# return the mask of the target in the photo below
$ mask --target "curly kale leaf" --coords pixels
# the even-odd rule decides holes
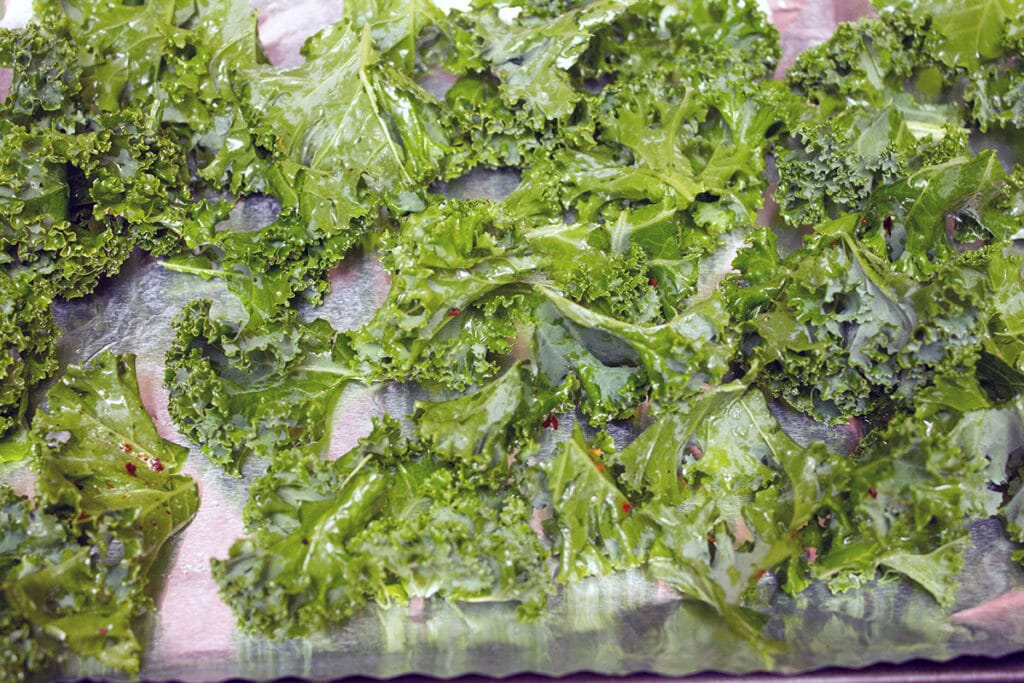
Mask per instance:
[[[213,561],[213,571],[225,598],[248,629],[275,637],[300,635],[343,622],[370,599],[386,604],[437,595],[455,600],[518,600],[523,616],[536,615],[545,604],[548,583],[543,545],[528,523],[531,512],[528,502],[512,489],[495,489],[453,472],[434,456],[428,444],[402,437],[397,421],[385,418],[355,449],[329,463],[307,453],[273,468],[253,486],[252,501],[245,512],[256,536],[235,542],[228,559]],[[463,426],[465,443],[491,440],[490,423]]]
[[[999,206],[1006,179],[1006,174],[995,153],[988,150],[970,159],[955,159],[940,165],[927,167],[910,174],[896,183],[879,188],[867,204],[865,214],[869,230],[882,226],[890,258],[897,269],[919,277],[930,275],[965,249],[975,248],[980,244],[1005,241],[1020,230],[1022,223],[1019,216],[1006,215]]]
[[[947,372],[973,371],[990,313],[987,303],[990,292],[984,266],[979,268],[953,261],[927,280],[918,281],[899,272],[886,260],[878,257],[854,237],[858,221],[855,215],[822,226],[807,246],[780,260],[767,230],[759,234],[765,245],[750,247],[736,260],[740,273],[730,278],[726,297],[745,334],[743,349],[752,378],[797,409],[832,421],[913,404],[919,391]]]
[[[962,393],[955,382],[943,391],[949,396],[940,414],[899,415],[884,427],[869,434],[852,457],[834,460],[827,486],[823,487],[819,519],[803,531],[805,542],[817,548],[817,560],[809,567],[810,577],[828,580],[833,590],[847,590],[875,577],[878,570],[900,573],[925,587],[941,605],[950,605],[956,596],[956,577],[962,566],[962,553],[968,542],[965,520],[992,515],[1000,504],[1000,494],[988,489],[987,482],[1004,482],[1007,454],[1020,446],[1020,412],[993,409],[984,403],[959,398]]]
[[[719,383],[730,370],[730,362],[737,349],[738,340],[732,327],[730,317],[720,297],[716,296],[696,303],[664,323],[653,325],[638,325],[604,316],[565,298],[548,288],[541,288],[542,292],[555,309],[571,324],[589,332],[584,334],[595,342],[591,352],[611,365],[638,368],[643,372],[643,385],[656,405],[667,405],[688,401],[697,395],[705,385]]]
[[[681,257],[672,226],[654,222],[631,224],[624,220],[609,230],[599,223],[548,221],[534,226],[516,217],[503,215],[506,206],[485,201],[447,201],[405,218],[399,233],[384,244],[383,262],[393,275],[390,295],[371,321],[352,336],[352,345],[362,362],[381,377],[407,378],[461,388],[495,373],[497,358],[510,352],[520,322],[529,322],[542,301],[536,294],[543,290],[590,307],[585,310],[602,318],[653,327],[678,308],[689,284],[669,278],[659,290],[653,276]]]
[[[270,224],[255,230],[241,230],[229,225],[196,242],[191,254],[177,256],[160,262],[168,269],[209,278],[220,277],[251,316],[273,318],[301,299],[313,305],[321,303],[328,289],[327,272],[341,262],[353,244],[355,236],[349,232],[322,231],[317,222],[308,222],[294,210],[283,212]]]
[[[634,2],[622,17],[597,31],[588,51],[582,59],[584,75],[594,78],[613,76],[620,81],[687,78],[694,74],[712,75],[726,70],[734,74],[736,81],[751,81],[763,79],[773,70],[780,56],[778,33],[757,5],[729,0],[699,0],[686,3],[664,2]],[[652,40],[638,40],[638,36],[654,36]]]
[[[348,382],[358,378],[345,358],[333,359],[335,332],[323,319],[303,324],[292,309],[272,319],[253,315],[243,325],[210,317],[211,301],[197,300],[187,305],[175,321],[176,335],[166,357],[165,384],[170,390],[168,410],[180,430],[200,445],[204,454],[228,473],[238,477],[245,460],[252,455],[270,457],[289,448],[306,448],[320,443],[329,433],[329,420],[337,397]]]
[[[55,347],[59,332],[51,310],[49,298],[37,279],[23,272],[12,277],[0,272],[0,343],[2,347],[0,354],[0,435],[4,435],[24,420],[27,407],[28,392],[54,373],[58,367]]]
[[[1024,10],[1024,5],[1018,0],[875,0],[883,17],[892,21],[906,21],[905,16],[928,27],[924,33],[923,50],[950,68],[973,69],[981,63],[1003,55],[999,39],[1004,33],[1005,23],[1019,18]]]
[[[828,41],[801,54],[786,76],[787,85],[810,104],[792,114],[788,123],[790,141],[777,152],[780,181],[775,196],[787,221],[795,225],[812,224],[862,209],[866,199],[877,186],[895,181],[925,165],[940,163],[967,152],[967,133],[960,110],[940,95],[941,88],[952,84],[921,51],[922,36],[876,19],[864,19],[840,26]]]
[[[0,215],[5,223],[0,231],[0,263],[8,272],[27,269],[47,280],[53,296],[71,298],[92,292],[101,278],[116,274],[137,244],[153,251],[172,250],[184,234],[210,228],[225,211],[225,206],[193,201],[188,185],[189,171],[185,155],[175,136],[159,128],[153,120],[133,109],[95,116],[74,134],[38,127],[26,128],[12,124],[0,125]]]
[[[343,8],[345,18],[353,27],[358,28],[368,25],[376,48],[388,62],[404,73],[412,74],[425,68],[420,37],[428,28],[436,32],[444,18],[444,12],[431,0],[357,0],[345,4]]]
[[[257,67],[243,74],[249,79],[247,104],[252,122],[261,143],[287,164],[280,166],[282,177],[275,186],[292,184],[304,172],[337,176],[338,201],[362,204],[399,196],[438,176],[449,147],[448,123],[439,103],[405,74],[383,60],[373,43],[371,26],[355,27],[344,21],[312,37],[302,49],[307,61],[295,69],[283,72],[270,67]],[[344,105],[327,107],[326,103],[337,100]]]
[[[797,560],[804,548],[797,536],[817,506],[820,473],[816,469],[827,453],[820,443],[803,449],[783,433],[759,392],[734,383],[711,391],[684,412],[665,413],[620,453],[606,452],[599,445],[588,443],[579,430],[544,468],[552,500],[554,549],[559,559],[559,580],[570,581],[624,567],[643,566],[650,575],[712,606],[740,631],[757,638],[759,621],[741,607],[743,597],[765,570]]]
[[[507,8],[491,5],[469,14],[453,14],[450,20],[454,24],[455,48],[459,54],[453,70],[460,73],[470,70],[492,72],[499,80],[498,90],[507,107],[513,108],[520,104],[537,120],[568,118],[585,95],[572,81],[569,72],[586,50],[595,31],[613,22],[633,4],[633,0],[596,0],[578,6],[556,16],[532,16],[528,13],[513,24],[503,15],[510,13],[517,17],[522,8]]]
[[[0,66],[11,69],[11,83],[7,97],[0,106],[7,119],[28,125],[34,118],[40,119],[65,113],[69,103],[79,92],[82,67],[74,46],[61,31],[54,31],[37,24],[32,24],[22,30],[0,29]]]
[[[27,643],[23,652],[5,654],[0,668],[20,680],[35,667],[64,660],[71,652],[132,673],[138,672],[141,647],[132,622],[153,605],[146,591],[150,570],[162,547],[192,519],[199,505],[198,490],[192,478],[177,474],[188,450],[160,439],[140,400],[133,358],[103,353],[88,367],[69,366],[61,380],[48,391],[46,409],[36,414],[32,430],[33,464],[39,475],[33,508],[6,488],[0,489],[0,519],[4,520],[5,537],[0,546],[0,628],[10,637]],[[7,670],[24,665],[28,670]]]
[[[443,402],[417,402],[412,418],[416,425],[418,434],[440,461],[448,463],[459,471],[478,475],[496,471],[500,476],[506,474],[504,465],[510,465],[515,454],[536,450],[535,434],[549,413],[559,407],[557,395],[538,391],[528,368],[523,364],[516,364],[472,394]],[[453,430],[451,425],[460,425],[461,429]]]
[[[596,425],[615,418],[624,418],[635,414],[641,403],[646,399],[647,389],[644,385],[644,375],[638,366],[621,364],[622,354],[610,353],[601,331],[576,325],[561,315],[552,304],[546,303],[537,308],[532,355],[544,384],[557,393],[565,395]]]

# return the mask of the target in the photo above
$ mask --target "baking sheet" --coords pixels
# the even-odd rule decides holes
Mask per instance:
[[[813,586],[795,600],[778,594],[765,631],[780,644],[769,659],[729,631],[708,606],[683,599],[633,572],[586,581],[565,590],[539,622],[519,623],[511,605],[459,604],[430,601],[422,615],[403,607],[365,609],[343,628],[308,640],[276,642],[241,634],[228,607],[220,601],[209,567],[210,557],[225,557],[233,540],[244,533],[240,515],[250,481],[262,470],[259,462],[250,463],[242,480],[226,477],[194,450],[185,470],[199,481],[202,504],[195,520],[172,544],[154,587],[158,610],[139,624],[146,646],[140,679],[202,681],[239,677],[261,680],[290,675],[319,679],[359,675],[386,677],[412,672],[442,677],[473,673],[503,676],[525,671],[553,675],[582,671],[618,674],[643,671],[681,675],[709,669],[734,673],[757,671],[796,672],[828,666],[860,667],[877,661],[944,660],[962,654],[997,656],[1024,648],[1024,572],[1009,560],[1011,547],[996,520],[975,521],[959,599],[952,610],[941,609],[926,593],[904,583],[888,583],[845,595],[831,595],[824,586]],[[96,296],[58,306],[56,315],[65,335],[59,347],[63,362],[81,362],[106,349],[137,354],[142,398],[164,437],[186,444],[169,419],[162,379],[163,358],[171,338],[170,321],[188,300],[212,297],[224,314],[240,311],[221,284],[165,270],[156,261],[137,254],[122,275],[104,285]],[[332,273],[332,294],[315,313],[343,330],[367,321],[386,294],[389,280],[371,253],[350,258]],[[340,3],[306,0],[287,2],[260,2],[260,31],[273,62],[291,66],[301,60],[297,51],[305,35],[340,16]],[[772,18],[781,31],[786,65],[799,50],[828,36],[836,22],[867,12],[869,3],[859,0],[772,0]],[[335,411],[331,450],[341,453],[369,432],[372,415],[408,413],[419,394],[415,387],[388,385],[346,388]],[[444,189],[457,196],[501,191],[516,183],[515,174],[476,177]],[[238,227],[266,224],[275,212],[272,201],[256,199],[241,203],[232,216]],[[121,681],[125,676],[78,661],[63,673],[69,679],[91,676]],[[31,476],[23,470],[8,470],[1,474],[23,492],[31,491]],[[557,433],[545,435],[547,447],[572,433],[571,420],[563,420]],[[14,6],[4,20],[15,23],[26,13]],[[767,575],[759,588],[772,595],[777,587]],[[623,440],[630,438],[628,426],[618,433]]]

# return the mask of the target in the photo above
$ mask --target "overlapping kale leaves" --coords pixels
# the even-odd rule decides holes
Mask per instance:
[[[18,496],[6,485],[0,489],[0,518],[5,532],[0,547],[0,635],[5,641],[0,669],[6,680],[24,680],[75,655],[131,672],[139,671],[141,648],[134,620],[154,605],[147,589],[151,569],[165,543],[191,520],[199,506],[198,488],[192,478],[178,474],[188,450],[159,437],[140,400],[133,358],[107,353],[95,358],[89,367],[70,366],[47,394],[47,406],[35,416],[31,435],[32,463],[38,475],[33,500]]]
[[[523,181],[505,200],[457,200],[401,191],[422,167],[411,156],[397,184],[365,179],[386,217],[378,247],[392,279],[387,299],[367,325],[247,374],[248,344],[266,344],[260,313],[222,333],[180,336],[167,379],[192,435],[212,454],[229,452],[229,468],[251,452],[271,457],[247,515],[253,538],[240,542],[217,570],[229,602],[259,631],[288,636],[339,621],[366,600],[431,596],[513,598],[537,605],[538,584],[520,577],[521,594],[485,571],[480,594],[467,593],[459,573],[413,577],[385,546],[363,538],[369,527],[418,551],[418,566],[435,567],[445,552],[477,567],[478,551],[457,541],[484,511],[472,507],[443,544],[387,493],[417,470],[426,486],[452,443],[466,444],[446,487],[477,486],[475,497],[524,520],[523,497],[549,511],[545,529],[558,565],[553,585],[632,566],[713,606],[738,629],[756,635],[758,620],[748,610],[752,586],[769,570],[793,593],[819,578],[842,590],[889,571],[912,579],[945,604],[952,600],[966,518],[996,514],[1002,501],[987,485],[1005,483],[1005,455],[1014,448],[1019,357],[1015,336],[1020,263],[1005,250],[1020,230],[1018,172],[1008,175],[992,151],[970,156],[970,98],[951,102],[938,91],[960,77],[937,52],[923,49],[931,4],[842,28],[833,40],[801,58],[784,87],[764,79],[776,55],[771,28],[729,2],[671,9],[643,2],[562,7],[523,6],[513,32],[488,31],[510,20],[497,6],[453,15],[422,35],[420,59],[434,58],[460,75],[446,97],[451,135],[435,177],[475,164],[519,166]],[[303,402],[245,402],[248,391],[316,392],[318,356],[329,360],[330,393],[348,381],[408,381],[474,391],[480,420],[441,405],[416,417],[411,441],[386,424],[338,462],[324,461],[329,412],[319,409],[302,422]],[[594,428],[616,418],[657,415],[639,439],[619,452],[582,429],[539,465],[524,459],[542,428],[573,409]],[[783,219],[795,225],[818,224],[803,246],[788,254],[771,229],[753,229],[765,190],[765,156],[775,142]],[[785,433],[775,415],[785,405],[831,423],[874,426],[850,454],[833,452],[835,443]],[[530,402],[508,444],[506,418],[521,401],[491,404],[491,396],[507,391],[511,375],[529,387]],[[722,288],[706,275],[731,238],[746,240]],[[347,136],[331,119],[284,142],[284,149],[301,150],[307,136]],[[660,37],[656,48],[623,49],[622,42],[645,31]],[[383,58],[393,68],[419,74],[420,60]],[[370,48],[349,27],[352,61]],[[377,493],[349,491],[356,478],[374,478]],[[992,451],[979,425],[1007,435]],[[238,404],[244,417],[203,423]],[[435,491],[421,505],[443,518]],[[196,328],[192,312],[179,322],[179,335]],[[511,356],[525,354],[529,362],[503,372]],[[332,552],[309,538],[329,531]],[[336,576],[360,575],[361,590]],[[1012,57],[1001,52],[983,57],[994,64]],[[201,393],[187,382],[206,376]],[[386,14],[368,25],[392,25]],[[445,429],[430,414],[445,414]]]
[[[777,35],[752,4],[725,0],[480,4],[447,15],[420,0],[410,3],[347,3],[343,19],[306,43],[304,65],[285,72],[263,63],[248,12],[228,1],[183,8],[153,1],[112,11],[94,2],[46,6],[47,26],[5,36],[29,56],[19,61],[1,144],[11,175],[6,212],[12,246],[4,266],[16,296],[32,298],[23,278],[47,282],[46,297],[85,293],[139,245],[178,271],[223,278],[244,309],[239,320],[217,319],[209,302],[193,302],[179,316],[166,370],[172,417],[212,460],[237,475],[248,458],[264,469],[245,512],[249,535],[213,566],[225,597],[249,628],[276,637],[301,635],[342,622],[364,604],[426,598],[520,601],[523,616],[538,616],[557,585],[631,567],[710,605],[740,632],[759,638],[754,585],[768,571],[792,594],[818,579],[841,591],[885,575],[906,576],[946,605],[953,601],[967,518],[1004,513],[1019,534],[1021,489],[1009,454],[1021,445],[1020,387],[1024,386],[1021,263],[1012,246],[1024,227],[1019,145],[1020,2],[912,0],[881,4],[879,16],[839,28],[831,40],[801,56],[783,83],[767,80],[778,58]],[[387,417],[356,448],[332,461],[327,456],[334,405],[348,382],[410,382],[469,394],[416,409],[409,432]],[[357,242],[377,249],[391,285],[369,323],[345,332],[297,313],[299,299],[317,305],[327,290],[324,276]],[[53,371],[51,333],[29,336],[15,323],[3,382],[17,388],[1,414],[13,425],[26,414],[23,390]],[[274,222],[246,233],[215,223],[225,205],[191,201],[225,192],[273,194],[283,207]],[[432,186],[475,167],[514,167],[522,182],[503,200],[444,198]],[[844,447],[778,419],[796,411],[848,432]],[[779,224],[758,229],[771,157],[778,173]],[[621,450],[601,431],[610,421],[631,418],[645,429]],[[440,68],[457,78],[442,96],[428,93],[429,74]],[[561,420],[577,421],[570,439],[553,446],[544,434]],[[25,308],[30,325],[50,331],[46,300]]]

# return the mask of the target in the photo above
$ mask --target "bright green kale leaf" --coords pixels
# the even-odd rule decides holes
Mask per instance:
[[[923,47],[929,54],[949,67],[972,69],[980,62],[1001,56],[1002,52],[999,41],[1004,32],[1004,24],[1011,19],[1018,19],[1024,11],[1024,5],[1018,0],[876,0],[875,4],[880,8],[884,17],[896,10],[928,27]]]
[[[433,455],[428,444],[403,438],[398,422],[386,417],[356,448],[328,463],[312,452],[281,462],[254,484],[246,517],[256,536],[236,542],[227,560],[214,560],[213,571],[225,597],[247,629],[277,637],[301,635],[343,622],[371,598],[386,604],[436,596],[457,600],[518,600],[524,616],[536,615],[545,604],[549,581],[542,542],[528,524],[531,512],[528,502],[513,490],[496,489],[452,471]],[[465,430],[462,440],[469,443],[498,440],[506,425],[500,416],[494,426],[486,422],[452,428]]]
[[[607,231],[602,224],[548,220],[533,225],[516,216],[504,216],[505,205],[481,200],[468,201],[448,200],[404,219],[399,234],[384,243],[383,262],[393,276],[388,298],[369,323],[353,335],[353,346],[364,363],[386,377],[434,382],[461,389],[496,372],[496,358],[509,352],[520,323],[528,322],[542,301],[536,292],[551,290],[554,297],[590,307],[582,310],[613,322],[648,327],[658,324],[681,303],[686,276],[664,283],[664,300],[659,300],[654,268],[671,268],[670,261],[679,255],[671,226],[622,223]],[[672,258],[656,260],[645,255],[647,247],[660,257],[665,252]],[[587,326],[604,328],[603,322],[591,322]]]
[[[34,118],[40,119],[64,113],[71,99],[80,91],[81,66],[74,46],[62,32],[49,30],[37,24],[32,24],[22,30],[0,29],[0,65],[11,70],[11,84],[7,97],[0,106],[7,119],[26,125]]]
[[[737,383],[710,391],[684,413],[666,413],[619,453],[608,453],[589,443],[578,430],[544,467],[552,501],[554,546],[560,562],[559,580],[570,581],[620,568],[642,566],[654,577],[710,605],[749,636],[758,633],[757,621],[741,608],[741,597],[766,570],[798,562],[805,549],[798,535],[817,508],[822,465],[829,456],[821,443],[801,448],[784,433],[760,393]]]
[[[24,420],[28,401],[28,392],[57,370],[55,346],[59,332],[50,307],[50,300],[38,279],[27,273],[18,273],[12,278],[0,272],[0,344],[2,348],[0,355],[0,437]]]
[[[829,580],[834,590],[847,590],[875,577],[877,569],[900,573],[925,587],[942,605],[950,605],[956,596],[956,576],[962,566],[962,553],[968,542],[965,524],[968,519],[990,516],[999,504],[999,494],[988,489],[986,481],[1004,481],[1007,454],[1021,445],[1019,411],[991,408],[951,396],[946,404],[960,404],[965,410],[947,405],[937,412],[915,416],[900,413],[886,426],[869,434],[852,457],[833,460],[828,485],[823,487],[819,519],[804,531],[805,542],[817,548],[817,559],[809,568],[811,577]],[[960,391],[955,382],[948,391]],[[968,377],[962,383],[970,385],[973,380]]]
[[[560,314],[552,304],[545,303],[537,308],[532,357],[546,386],[561,394],[566,394],[593,423],[600,424],[610,419],[627,417],[635,413],[646,397],[646,388],[643,384],[643,373],[638,366],[620,364],[623,359],[621,353],[607,353],[613,350],[604,343],[602,330],[578,326]]]
[[[550,492],[553,517],[548,527],[555,531],[553,550],[559,561],[558,581],[568,582],[642,565],[646,560],[655,530],[649,520],[633,513],[634,504],[612,474],[598,459],[602,454],[601,449],[591,446],[578,426],[571,439],[561,444],[553,458],[543,466],[547,487]]]
[[[802,411],[830,421],[891,409],[895,405],[910,405],[937,374],[973,372],[989,315],[986,270],[954,262],[940,269],[931,280],[917,281],[895,270],[887,259],[878,257],[854,237],[858,223],[856,214],[821,226],[805,247],[780,260],[768,230],[756,234],[764,245],[755,244],[737,259],[738,274],[730,277],[725,296],[745,336],[743,348],[747,366],[758,381],[774,395]]]
[[[780,182],[775,196],[787,221],[794,225],[812,224],[863,208],[864,202],[877,186],[892,182],[924,165],[939,163],[966,152],[967,132],[963,127],[961,111],[939,93],[943,85],[951,85],[922,52],[923,35],[871,18],[840,26],[828,41],[801,54],[786,76],[787,85],[810,104],[792,115],[788,123],[790,141],[777,151]]]
[[[38,473],[34,510],[5,488],[0,493],[0,518],[4,519],[5,537],[0,546],[0,626],[16,640],[32,637],[21,655],[5,656],[3,667],[21,664],[35,667],[49,660],[60,662],[72,652],[133,673],[138,671],[141,648],[132,621],[153,606],[146,590],[150,569],[163,545],[193,518],[199,503],[197,486],[191,478],[177,474],[188,450],[160,439],[140,400],[133,358],[106,353],[96,357],[89,367],[69,366],[63,378],[47,393],[47,405],[33,420],[33,464]]]
[[[591,332],[576,335],[578,340],[588,336],[596,342],[592,352],[600,354],[617,366],[641,368],[644,378],[642,386],[647,386],[652,401],[660,405],[670,405],[691,399],[706,386],[720,382],[727,373],[738,342],[729,315],[721,298],[717,296],[697,302],[668,321],[657,325],[639,325],[610,318],[565,298],[545,286],[541,291],[557,311],[574,326]]]
[[[1006,174],[995,152],[987,150],[970,159],[957,158],[940,165],[925,167],[892,184],[881,187],[870,197],[866,209],[867,230],[874,230],[876,250],[881,251],[877,226],[882,226],[889,257],[897,269],[917,277],[931,276],[958,253],[985,243],[1005,241],[1021,230],[1024,220],[1019,216],[1006,215],[999,203],[1006,179]]]
[[[625,15],[597,32],[583,60],[583,73],[592,79],[615,75],[619,81],[689,77],[695,74],[709,74],[730,70],[738,81],[760,80],[772,72],[780,55],[777,32],[756,4],[740,3],[730,0],[699,0],[686,3],[664,2],[634,2]],[[641,36],[654,36],[651,40],[638,39]]]
[[[303,47],[306,63],[287,72],[264,66],[243,73],[249,84],[248,111],[261,143],[287,164],[280,166],[283,178],[274,187],[291,185],[305,169],[342,178],[340,200],[362,203],[367,189],[369,203],[418,189],[420,184],[438,177],[449,146],[447,124],[440,103],[399,70],[383,60],[373,44],[371,26],[355,27],[344,21],[315,35]]]
[[[587,48],[595,31],[612,22],[632,5],[635,0],[596,0],[577,6],[556,16],[531,16],[529,12],[515,22],[523,8],[489,5],[469,14],[454,13],[450,18],[455,27],[455,48],[460,53],[453,69],[457,72],[490,70],[499,80],[498,90],[507,107],[513,108],[521,104],[536,121],[567,119],[585,95],[577,84],[572,82],[570,72]]]
[[[165,384],[170,389],[169,412],[180,430],[200,445],[204,454],[230,474],[240,476],[242,463],[251,455],[270,457],[286,449],[316,446],[329,434],[329,422],[337,396],[348,382],[357,378],[345,358],[332,359],[335,331],[322,319],[302,324],[292,308],[271,318],[253,315],[243,324],[210,318],[211,301],[198,299],[185,307],[174,323],[176,335],[166,359]]]
[[[731,383],[706,394],[686,413],[664,415],[614,459],[625,467],[621,478],[639,504],[637,512],[654,521],[660,532],[651,553],[651,571],[656,577],[714,606],[723,613],[732,613],[743,595],[766,570],[796,564],[805,549],[798,534],[817,509],[822,468],[826,472],[829,455],[821,441],[801,447],[782,431],[760,391]]]
[[[529,452],[537,448],[533,437],[549,413],[558,408],[556,397],[538,391],[528,367],[520,363],[511,367],[500,376],[482,387],[475,393],[444,402],[417,402],[412,418],[417,426],[417,433],[440,461],[450,464],[456,471],[479,475],[492,471],[507,476],[506,466],[511,465],[513,456],[521,452]]]
[[[436,26],[444,21],[444,12],[431,0],[357,0],[343,4],[344,17],[354,28],[359,29],[368,24],[376,48],[387,61],[404,73],[411,74],[424,66],[418,45],[420,36],[426,29],[439,30]]]
[[[301,299],[312,304],[321,303],[328,289],[327,272],[341,262],[353,243],[354,235],[348,232],[321,232],[318,222],[308,222],[292,209],[282,213],[270,224],[255,230],[221,229],[209,236],[203,243],[194,245],[192,254],[179,256],[160,262],[169,269],[207,278],[221,277],[251,316],[273,317]]]

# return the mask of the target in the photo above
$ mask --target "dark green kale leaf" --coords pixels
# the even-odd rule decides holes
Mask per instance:
[[[386,604],[436,596],[457,600],[519,600],[522,616],[535,616],[546,605],[548,586],[545,551],[537,534],[529,526],[531,507],[515,489],[493,487],[449,469],[425,442],[403,438],[398,422],[385,417],[359,445],[335,461],[323,461],[315,449],[282,460],[254,485],[246,515],[255,536],[237,541],[227,559],[213,562],[213,571],[225,597],[247,629],[275,637],[297,636],[343,622],[370,599]],[[500,417],[496,425],[483,422],[451,429],[466,429],[461,441],[471,443],[492,441],[506,428]]]
[[[5,636],[26,645],[23,651],[5,654],[0,669],[19,681],[37,667],[60,662],[73,653],[131,673],[138,672],[141,647],[132,622],[154,606],[146,591],[150,570],[161,548],[190,521],[199,506],[198,490],[192,478],[177,474],[188,450],[160,438],[142,406],[132,358],[105,353],[95,358],[89,367],[69,366],[61,380],[47,393],[47,406],[34,417],[32,436],[33,464],[38,474],[34,508],[4,487],[0,492],[0,519],[4,520],[5,535],[0,547],[0,624]]]

